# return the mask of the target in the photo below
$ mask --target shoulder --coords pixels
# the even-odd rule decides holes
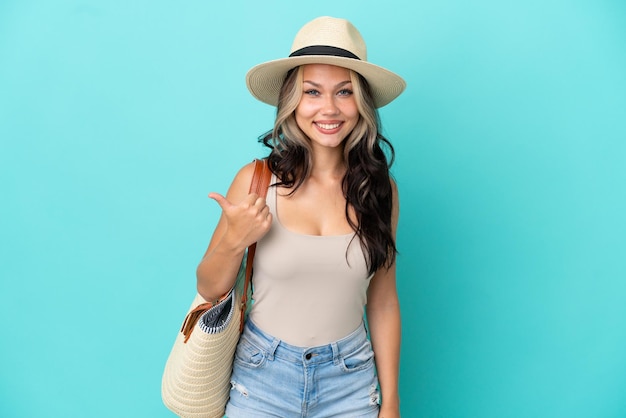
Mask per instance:
[[[390,176],[389,179],[391,191],[392,202],[394,206],[397,206],[398,204],[399,197],[398,186],[394,178]]]
[[[392,222],[394,225],[397,224],[399,216],[399,195],[397,183],[394,179],[390,177],[390,181],[392,198]]]
[[[242,201],[248,195],[255,167],[255,162],[253,161],[240,168],[234,178],[228,191],[227,199],[236,204]]]
[[[241,183],[249,186],[250,182],[251,182],[254,171],[255,166],[255,162],[252,161],[239,169],[232,183]]]
[[[392,192],[393,197],[396,198],[398,197],[398,187],[396,182],[394,178],[390,176],[389,178]]]

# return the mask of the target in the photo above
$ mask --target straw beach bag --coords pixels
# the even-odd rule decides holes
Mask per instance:
[[[240,267],[237,279],[234,286],[229,293],[216,302],[208,302],[198,294],[194,299],[166,363],[162,379],[162,399],[167,408],[183,418],[219,418],[223,417],[230,390],[230,380],[235,349],[243,328],[252,272],[252,265],[256,244],[249,246]],[[271,173],[264,160],[256,160],[250,192],[265,198],[270,181]]]

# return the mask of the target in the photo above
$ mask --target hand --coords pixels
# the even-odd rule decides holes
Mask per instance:
[[[220,205],[227,224],[227,229],[222,239],[234,247],[243,249],[256,242],[264,236],[269,231],[272,221],[272,216],[266,203],[265,198],[260,197],[256,194],[249,194],[239,205],[234,205],[223,196],[214,192],[209,194],[209,197],[216,201]]]
[[[395,406],[389,407],[381,406],[381,408],[379,412],[378,418],[400,418],[399,408]]]

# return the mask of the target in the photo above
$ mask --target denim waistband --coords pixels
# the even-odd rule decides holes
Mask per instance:
[[[317,347],[299,347],[288,344],[266,333],[255,325],[252,321],[247,320],[244,332],[244,336],[247,338],[260,349],[266,352],[267,357],[272,361],[275,357],[298,364],[319,364],[329,362],[337,363],[342,356],[353,352],[363,345],[367,340],[367,333],[363,323],[354,331],[347,336],[335,342]]]

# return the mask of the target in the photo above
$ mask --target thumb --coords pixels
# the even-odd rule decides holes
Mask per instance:
[[[208,197],[216,201],[220,207],[224,210],[228,210],[229,208],[233,206],[225,197],[220,194],[215,192],[210,192],[212,193],[209,193]]]

